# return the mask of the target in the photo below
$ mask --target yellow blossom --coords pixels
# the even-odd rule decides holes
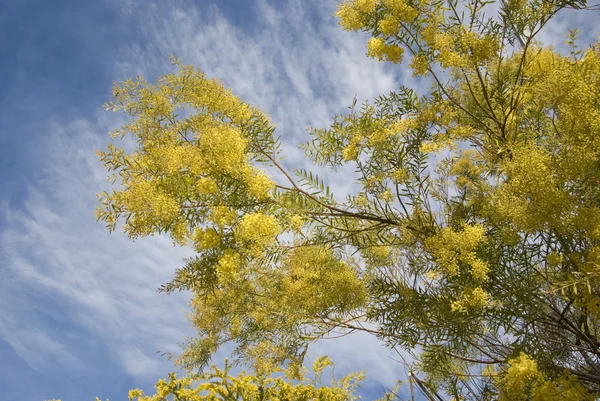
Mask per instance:
[[[400,30],[400,22],[399,18],[393,15],[386,15],[379,23],[379,28],[381,32],[385,35],[389,36],[398,34]]]
[[[353,30],[355,31],[361,29],[364,25],[363,19],[360,12],[355,8],[353,6],[352,2],[348,1],[338,4],[336,13],[334,14],[340,19],[339,24],[346,30]]]
[[[210,218],[217,226],[222,227],[232,224],[237,216],[237,212],[233,209],[229,207],[225,206],[215,206],[211,208],[211,214]]]
[[[389,202],[393,200],[394,196],[390,190],[389,189],[389,188],[387,189],[379,195],[380,199],[381,199],[386,202]]]
[[[382,0],[382,4],[389,9],[394,16],[399,17],[403,21],[411,23],[418,15],[418,11],[409,5],[403,0]]]
[[[216,183],[213,179],[204,177],[203,177],[198,180],[196,184],[196,188],[199,194],[206,195],[213,194],[217,192],[218,191],[218,187]]]
[[[367,45],[367,56],[378,59],[380,61],[388,60],[394,63],[398,63],[402,60],[403,48],[399,46],[395,45],[390,45],[386,44],[384,40],[380,38],[371,38]]]
[[[254,252],[262,252],[264,248],[274,243],[277,235],[281,233],[281,228],[275,217],[273,216],[260,213],[251,213],[243,216],[235,231],[236,240],[248,243]]]
[[[473,311],[477,311],[483,309],[489,305],[489,295],[482,288],[478,287],[470,291],[467,291],[462,294],[461,298],[451,303],[451,310],[455,312],[466,313]]]
[[[413,71],[413,74],[415,77],[425,75],[429,72],[430,65],[427,56],[421,53],[417,53],[412,59],[410,63],[410,66]]]
[[[265,200],[271,196],[271,192],[275,186],[275,184],[272,179],[267,176],[264,172],[251,169],[247,169],[245,175],[244,179],[248,188],[248,193],[252,196],[259,200]]]
[[[224,254],[219,260],[217,267],[217,271],[220,278],[223,282],[227,283],[231,283],[235,281],[238,277],[241,264],[241,260],[240,255],[236,252],[232,250],[227,249]]]
[[[216,247],[220,244],[221,238],[217,231],[212,228],[206,229],[196,229],[194,234],[193,241],[195,249],[199,252],[212,248]]]
[[[293,215],[290,220],[290,224],[291,226],[293,231],[298,233],[301,232],[302,227],[305,222],[305,220],[302,216],[298,215]]]

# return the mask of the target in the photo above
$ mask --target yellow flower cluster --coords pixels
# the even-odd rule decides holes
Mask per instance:
[[[388,187],[386,190],[379,195],[379,198],[385,202],[389,202],[393,200],[394,198],[394,196]]]
[[[478,158],[477,154],[470,150],[466,150],[453,159],[448,175],[456,177],[456,186],[459,188],[464,188],[471,189],[480,178],[484,170],[477,164]]]
[[[175,373],[170,373],[167,380],[161,379],[156,384],[156,393],[152,395],[145,395],[141,389],[129,390],[129,401],[163,401],[171,398],[183,401],[208,401],[231,400],[258,401],[303,400],[349,401],[357,399],[355,391],[359,383],[366,376],[362,373],[353,373],[346,376],[337,381],[334,379],[329,386],[318,386],[323,369],[334,365],[326,356],[316,359],[314,366],[314,378],[307,377],[304,368],[296,369],[296,382],[287,381],[280,377],[259,373],[270,371],[267,367],[251,375],[243,371],[237,376],[232,376],[229,371],[230,366],[226,360],[225,369],[219,369],[213,365],[209,371],[193,376],[178,378]],[[273,350],[266,342],[256,350],[257,361],[274,359]]]
[[[426,240],[426,246],[440,267],[450,276],[455,276],[460,274],[459,262],[470,266],[470,275],[477,281],[486,281],[489,268],[485,262],[476,257],[475,250],[485,238],[484,227],[477,225],[464,225],[463,230],[459,232],[454,231],[450,228],[444,228],[436,235]]]
[[[219,260],[217,267],[217,272],[221,280],[225,283],[231,283],[238,279],[241,265],[241,260],[240,255],[236,252],[232,250],[226,250],[223,256]]]
[[[355,4],[355,2],[351,0],[337,4],[337,10],[335,15],[340,19],[339,24],[346,30],[351,30],[355,31],[359,30],[364,27],[365,23],[365,16]]]
[[[395,63],[400,63],[402,60],[402,55],[405,50],[401,47],[393,44],[391,45],[386,44],[383,39],[374,37],[370,39],[367,45],[367,55],[380,61],[386,60]]]
[[[470,311],[475,310],[475,311],[483,309],[488,306],[489,302],[489,295],[480,287],[475,288],[475,289],[465,292],[460,299],[452,302],[451,305],[451,310],[455,312],[467,313]]]
[[[192,240],[195,250],[199,252],[213,248],[218,246],[221,242],[221,238],[218,232],[212,228],[206,229],[196,229]]]
[[[230,225],[233,223],[237,216],[237,212],[236,210],[226,206],[213,206],[210,210],[211,214],[210,215],[210,220],[219,227],[222,227]]]
[[[470,54],[469,60],[472,64],[477,65],[491,59],[497,55],[500,45],[499,41],[495,37],[490,35],[482,36],[478,35],[476,32],[470,31],[465,31],[460,37],[461,44],[464,52]]]
[[[372,132],[369,133],[368,138],[368,145],[373,148],[383,148],[387,146],[391,143],[391,139],[399,133],[396,128],[397,124],[393,124],[388,127],[378,127],[376,126],[372,128]]]
[[[382,4],[388,9],[391,14],[398,18],[402,21],[411,23],[418,15],[418,11],[414,8],[409,5],[403,0],[382,0]]]
[[[381,246],[375,246],[367,248],[366,248],[364,253],[371,257],[376,259],[381,262],[385,262],[390,256],[391,252],[391,248],[388,246],[379,245]]]
[[[433,34],[432,41],[429,43],[432,49],[437,51],[437,59],[443,68],[461,68],[466,66],[467,59],[462,57],[455,49],[457,38],[448,33],[442,33],[438,32]]]
[[[218,192],[218,188],[217,184],[213,179],[205,177],[203,177],[198,180],[196,184],[196,188],[199,194],[203,195],[207,195],[214,194]]]
[[[162,226],[172,224],[178,217],[180,210],[180,205],[178,201],[160,188],[158,182],[139,179],[130,181],[127,186],[125,191],[116,194],[112,199],[120,205],[136,214],[125,225],[125,231],[133,237],[141,235],[146,235],[150,233],[150,227],[155,225]]]
[[[523,399],[527,396],[524,391],[531,382],[537,379],[540,375],[536,361],[523,352],[518,357],[514,358],[509,361],[509,367],[503,377],[502,395],[505,399],[516,400]]]
[[[230,126],[224,126],[210,130],[202,132],[199,139],[198,147],[202,152],[208,168],[217,173],[227,173],[231,174],[239,171],[245,166],[246,160],[245,152],[247,144],[247,139],[243,137],[240,131]]]
[[[556,180],[557,176],[551,167],[552,163],[551,155],[539,147],[524,144],[513,151],[512,158],[504,163],[502,167],[507,179],[497,190],[494,197],[489,199],[493,204],[493,210],[497,217],[507,219],[516,226],[526,230],[540,229],[550,223],[558,227],[563,223],[560,216],[565,214],[571,207],[571,201],[568,192],[561,190]]]
[[[379,29],[384,35],[389,36],[395,35],[399,33],[401,21],[400,18],[395,15],[390,14],[385,16],[384,18],[380,20],[378,25]]]
[[[168,173],[174,174],[185,170],[190,172],[191,174],[198,175],[202,174],[205,168],[205,163],[201,153],[198,148],[184,144],[180,145],[176,144],[165,143],[165,145],[149,147],[147,155],[137,155],[138,162],[149,166],[153,166],[164,169]]]
[[[290,225],[293,231],[297,233],[300,233],[305,222],[305,218],[299,215],[293,215],[290,219]]]
[[[539,369],[536,361],[528,355],[522,352],[519,356],[508,361],[509,367],[497,380],[500,391],[499,401],[544,401],[548,400],[565,401],[582,401],[595,399],[573,376],[568,373],[564,374],[556,380],[547,380]]]
[[[358,11],[364,14],[367,14],[372,12],[375,11],[377,4],[377,0],[353,0],[353,7]]]
[[[425,75],[429,72],[430,64],[427,56],[421,53],[417,53],[412,59],[410,63],[410,66],[413,71],[413,74],[415,77]]]
[[[401,184],[405,182],[409,177],[408,171],[404,168],[397,168],[392,171],[392,175],[391,178],[395,180],[398,184]]]
[[[254,253],[262,253],[265,247],[272,245],[277,237],[281,232],[281,227],[274,216],[261,213],[253,213],[244,215],[235,230],[235,235],[237,240],[248,244]]]
[[[244,170],[244,180],[248,189],[248,193],[252,196],[259,200],[263,200],[267,199],[271,196],[271,192],[275,186],[275,184],[272,179],[267,176],[264,172],[257,170],[253,168],[248,168]]]
[[[439,135],[435,140],[422,142],[419,148],[420,152],[426,154],[439,152],[443,150],[454,146],[454,142],[448,138],[444,141],[440,140]]]
[[[257,151],[248,147],[249,141],[271,141],[265,136],[256,137],[256,132],[270,132],[272,127],[264,114],[241,101],[218,80],[210,80],[198,70],[175,61],[180,72],[162,76],[155,85],[151,85],[141,78],[116,84],[113,91],[114,99],[106,108],[122,110],[131,117],[130,122],[113,133],[115,137],[130,134],[137,143],[136,151],[129,153],[110,144],[107,151],[97,153],[107,169],[120,179],[121,187],[100,196],[101,205],[97,210],[97,217],[106,222],[110,230],[114,230],[119,217],[126,220],[124,230],[133,238],[167,230],[178,244],[186,244],[194,227],[212,223],[219,227],[231,224],[237,217],[237,210],[223,206],[197,206],[195,211],[193,205],[208,205],[216,203],[213,195],[223,191],[222,197],[231,200],[231,204],[246,204],[249,196],[263,202],[269,197],[274,184],[264,173],[251,164],[252,156]],[[182,108],[189,117],[180,118]]]
[[[331,251],[323,246],[307,246],[295,249],[288,255],[283,267],[285,274],[283,281],[283,287],[291,306],[305,312],[310,316],[334,308],[340,312],[348,311],[363,305],[366,300],[366,288],[352,267],[336,258]]]
[[[342,151],[342,156],[345,161],[356,160],[358,157],[360,150],[360,146],[364,138],[361,134],[355,133],[350,139],[348,144]]]

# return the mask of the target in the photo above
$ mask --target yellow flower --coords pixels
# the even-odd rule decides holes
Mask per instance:
[[[393,170],[392,176],[395,181],[400,184],[400,183],[404,183],[408,178],[408,173],[406,169],[402,168],[398,168]]]
[[[487,280],[488,276],[489,268],[487,263],[478,259],[475,259],[471,264],[471,274],[473,278],[479,281],[483,281]]]
[[[217,226],[221,227],[226,226],[232,223],[235,219],[237,215],[236,211],[226,206],[215,206],[211,208],[211,214],[210,218]]]
[[[398,34],[400,30],[400,22],[399,18],[393,15],[386,15],[378,24],[380,31],[385,35],[389,36]]]
[[[349,145],[343,149],[342,154],[343,160],[347,161],[356,160],[358,157],[359,152],[359,148],[356,144],[351,144]]]
[[[416,76],[426,75],[429,71],[430,66],[429,61],[425,55],[418,53],[413,57],[411,61],[410,66],[413,71],[413,75]]]
[[[394,197],[394,196],[389,189],[386,189],[385,191],[381,193],[379,197],[384,201],[386,202],[390,202]]]
[[[292,228],[293,231],[298,233],[301,232],[302,227],[305,221],[305,220],[302,216],[298,215],[293,215],[290,220],[290,224]]]
[[[351,2],[347,1],[338,5],[335,15],[340,19],[339,24],[346,30],[351,30],[356,31],[364,27],[364,23],[362,17],[359,11],[354,8]]]
[[[367,14],[372,12],[376,10],[377,0],[354,0],[354,1],[353,5],[355,9],[362,13]]]
[[[219,260],[217,267],[217,272],[219,276],[223,282],[228,283],[235,281],[238,277],[241,264],[241,260],[240,255],[236,252],[232,250],[226,250],[223,256]]]
[[[217,192],[218,191],[218,187],[216,183],[213,179],[204,177],[203,177],[198,180],[196,184],[196,188],[199,194],[204,195],[213,194]]]
[[[398,63],[402,60],[403,48],[396,45],[387,45],[382,38],[373,38],[370,39],[367,45],[367,55],[380,61],[388,60],[394,63]]]
[[[489,295],[482,288],[478,287],[470,291],[463,293],[460,299],[452,302],[451,305],[452,312],[467,313],[471,310],[480,310],[486,308],[489,304]]]
[[[194,247],[197,252],[200,252],[212,248],[216,247],[220,244],[221,238],[219,234],[212,227],[207,229],[196,229],[193,239]]]
[[[139,389],[134,389],[129,391],[128,396],[129,400],[132,401],[133,399],[137,397],[138,398],[143,396],[143,391]]]
[[[267,176],[264,172],[255,170],[255,169],[251,167],[245,170],[244,179],[248,189],[248,193],[252,196],[259,200],[263,200],[267,199],[271,196],[271,192],[275,186],[275,184],[272,179]]]
[[[243,216],[235,231],[235,236],[237,240],[248,244],[252,253],[258,254],[263,252],[264,248],[274,243],[277,236],[281,232],[281,228],[275,217],[261,213],[251,213]]]
[[[411,22],[418,16],[418,11],[412,7],[407,4],[404,0],[382,0],[383,5],[390,10],[392,14],[400,18],[402,21]]]

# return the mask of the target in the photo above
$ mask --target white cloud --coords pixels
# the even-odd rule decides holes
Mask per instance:
[[[48,330],[48,326],[37,320],[36,311],[31,310],[28,298],[41,294],[64,301],[65,311],[45,310],[41,312],[58,314],[57,318],[71,319],[105,340],[113,353],[120,358],[131,374],[162,375],[166,369],[158,370],[157,362],[141,363],[140,358],[133,369],[129,355],[152,355],[151,359],[156,359],[155,351],[169,349],[187,333],[189,325],[182,312],[187,302],[184,296],[157,294],[155,288],[168,281],[188,251],[176,248],[164,237],[149,238],[133,243],[119,233],[109,235],[93,216],[96,201],[94,193],[106,185],[101,167],[93,155],[93,150],[105,145],[100,139],[109,127],[105,123],[76,121],[66,127],[55,127],[43,143],[47,153],[44,178],[31,188],[22,212],[4,210],[8,228],[1,233],[1,242],[13,245],[4,253],[12,280],[5,280],[6,290],[0,299],[5,309],[4,324],[0,325],[0,335],[33,367],[42,370],[50,368],[59,360],[71,361],[62,365],[73,371],[84,364],[82,350],[69,347],[70,340]]]
[[[599,11],[582,10],[564,9],[559,12],[554,19],[550,20],[537,37],[543,43],[554,47],[563,54],[568,54],[569,46],[564,42],[567,38],[567,34],[570,29],[578,29],[580,32],[578,45],[584,52],[588,48],[592,41],[597,40],[600,33],[597,23],[599,14]]]

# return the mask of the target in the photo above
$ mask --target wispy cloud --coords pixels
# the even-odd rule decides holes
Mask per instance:
[[[132,243],[121,234],[108,235],[94,220],[95,192],[103,185],[104,175],[91,150],[104,145],[101,134],[110,127],[98,122],[76,121],[65,127],[54,127],[44,141],[47,157],[42,163],[45,174],[35,187],[31,187],[23,210],[18,212],[5,209],[7,228],[1,234],[2,244],[8,244],[5,254],[11,280],[5,280],[6,290],[1,299],[8,311],[0,328],[0,335],[13,346],[30,365],[39,370],[56,369],[57,362],[62,369],[77,371],[86,365],[84,350],[72,348],[64,328],[57,327],[36,317],[38,308],[43,313],[57,315],[54,319],[67,324],[76,322],[106,342],[116,358],[122,360],[130,374],[160,374],[158,359],[129,358],[133,355],[151,355],[158,349],[168,349],[182,338],[188,325],[182,313],[185,302],[182,296],[167,297],[156,293],[155,288],[167,281],[188,251],[173,247],[168,239],[161,237],[151,238]],[[40,294],[52,299],[45,307],[34,302]]]

